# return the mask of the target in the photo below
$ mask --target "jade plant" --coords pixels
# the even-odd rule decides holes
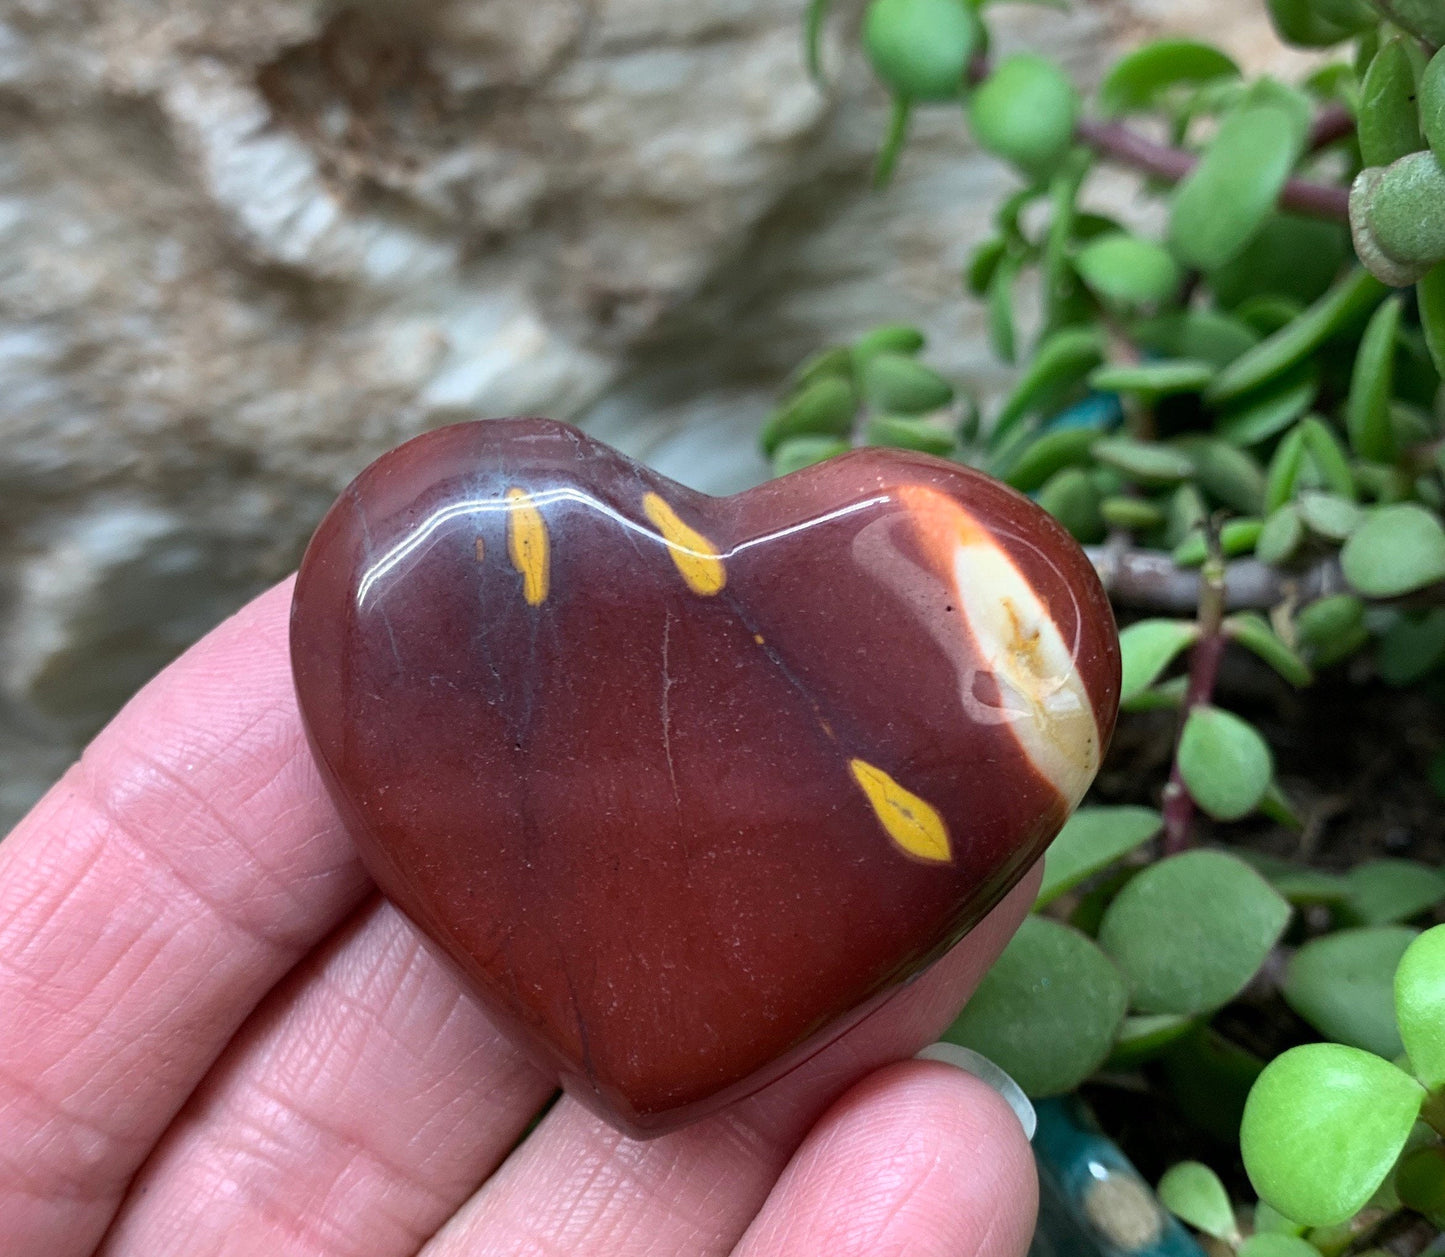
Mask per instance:
[[[1135,802],[1086,801],[1050,849],[1036,907],[949,1035],[999,1062],[1036,1098],[1107,1083],[1166,1087],[1216,1155],[1225,1140],[1245,1172],[1185,1158],[1159,1180],[1162,1202],[1213,1242],[1247,1257],[1423,1250],[1445,1225],[1445,924],[1445,873],[1376,851],[1347,868],[1320,868],[1307,857],[1319,818],[1305,816],[1280,783],[1270,732],[1244,716],[1231,675],[1293,693],[1321,684],[1390,687],[1439,703],[1445,689],[1445,11],[1439,0],[1267,0],[1278,35],[1319,55],[1303,82],[1247,77],[1223,50],[1187,39],[1163,39],[1128,51],[1090,91],[1036,52],[992,55],[988,0],[870,0],[861,18],[860,51],[893,104],[876,171],[880,185],[897,176],[914,110],[953,110],[965,137],[1010,166],[1014,179],[961,278],[961,300],[982,302],[993,352],[1016,369],[1011,390],[986,405],[930,364],[922,332],[886,324],[815,354],[794,372],[760,439],[778,475],[867,443],[916,450],[978,466],[1037,499],[1087,548],[1122,623],[1124,721],[1147,721],[1171,747]],[[1100,206],[1093,176],[1105,164],[1139,171],[1143,197],[1125,218]],[[812,0],[805,27],[806,57],[820,79],[829,0]],[[1284,1033],[1239,1036],[1241,1009],[1279,1009]],[[1445,748],[1427,770],[1445,794]]]

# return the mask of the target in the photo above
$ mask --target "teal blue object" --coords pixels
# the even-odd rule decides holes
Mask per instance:
[[[1093,392],[1052,418],[1045,426],[1046,430],[1086,427],[1096,427],[1103,431],[1110,431],[1123,421],[1122,405],[1117,394]]]
[[[1029,1257],[1204,1257],[1203,1251],[1178,1222],[1161,1207],[1153,1191],[1114,1143],[1102,1134],[1081,1102],[1073,1096],[1035,1102],[1038,1124],[1033,1143],[1040,1181],[1040,1218]]]

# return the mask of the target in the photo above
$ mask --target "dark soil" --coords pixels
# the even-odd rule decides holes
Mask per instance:
[[[1207,845],[1242,846],[1338,872],[1369,858],[1390,856],[1445,866],[1445,802],[1429,780],[1431,759],[1445,748],[1445,694],[1432,694],[1427,687],[1391,688],[1369,676],[1367,661],[1325,672],[1312,687],[1297,691],[1252,659],[1232,656],[1226,659],[1218,691],[1221,703],[1257,724],[1274,750],[1279,782],[1304,821],[1304,830],[1292,830],[1264,819],[1221,826],[1197,819],[1197,842]],[[1177,719],[1172,712],[1123,715],[1094,793],[1100,802],[1157,804],[1171,758]]]

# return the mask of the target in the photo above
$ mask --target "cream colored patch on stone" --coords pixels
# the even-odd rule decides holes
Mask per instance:
[[[1075,664],[1072,646],[1064,641],[1050,613],[1019,570],[996,543],[980,538],[958,545],[953,561],[954,591],[985,670],[994,676],[1000,691],[1000,706],[995,709],[978,698],[970,684],[963,693],[965,705],[976,718],[995,720],[1000,713],[1038,771],[1055,786],[1071,808],[1079,802],[1100,765],[1097,723],[1083,681]]]

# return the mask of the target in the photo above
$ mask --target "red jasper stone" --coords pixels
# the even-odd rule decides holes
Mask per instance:
[[[964,466],[901,451],[860,450],[726,499],[693,493],[558,422],[524,419],[460,424],[414,439],[367,468],[328,513],[305,555],[295,592],[290,648],[302,714],[328,787],[376,882],[448,958],[491,1014],[575,1095],[629,1133],[656,1133],[700,1116],[769,1082],[810,1055],[958,940],[1034,863],[1091,781],[1115,721],[1120,665],[1112,611],[1088,561],[1067,533],[1028,499]]]

